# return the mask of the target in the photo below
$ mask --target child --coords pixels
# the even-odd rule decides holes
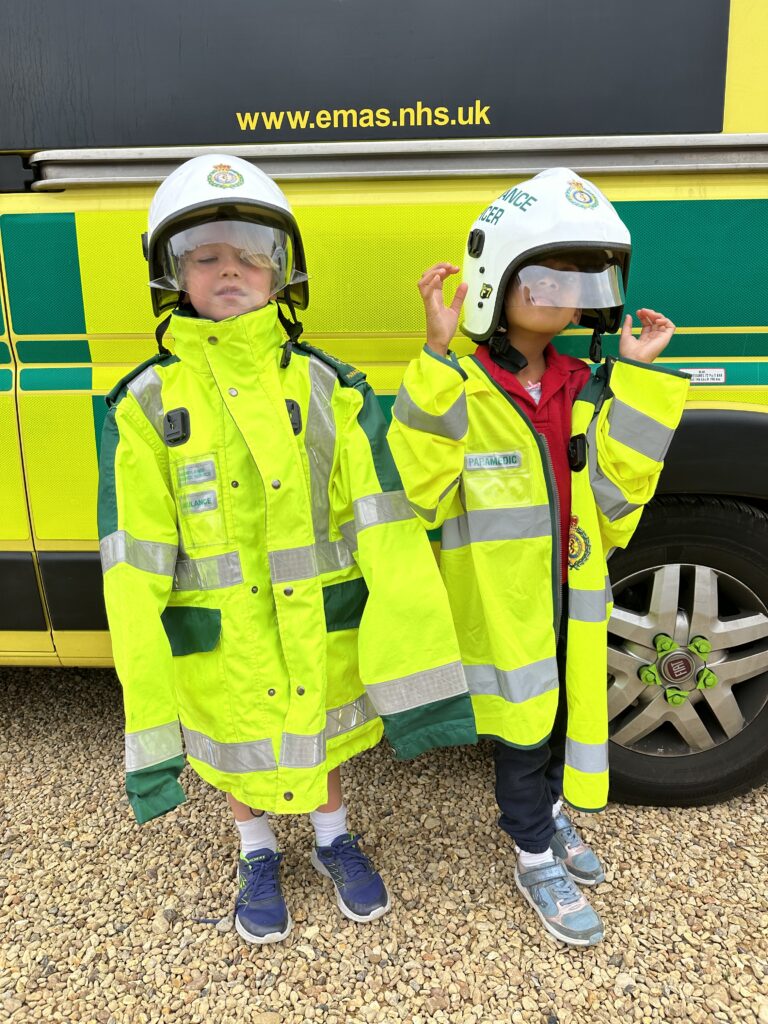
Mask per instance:
[[[551,342],[570,322],[593,327],[591,359],[600,361],[600,333],[620,328],[630,252],[629,233],[602,192],[567,169],[551,169],[506,192],[476,220],[469,237],[464,279],[448,309],[442,303],[442,285],[459,268],[441,263],[427,271],[419,284],[427,314],[427,346],[407,369],[394,409],[389,441],[411,505],[429,527],[442,526],[441,570],[449,593],[479,734],[495,740],[496,796],[501,812],[499,824],[517,844],[516,883],[549,932],[570,945],[591,945],[603,936],[602,922],[573,884],[596,885],[605,874],[561,808],[561,794],[578,809],[600,811],[607,801],[607,624],[612,606],[606,559],[614,547],[628,544],[644,505],[653,495],[667,447],[681,416],[689,382],[682,375],[650,366],[670,340],[675,325],[651,309],[638,310],[643,332],[633,338],[630,315],[623,320],[618,361],[606,360],[593,376],[582,362],[559,353]],[[479,344],[475,355],[458,359],[449,349],[465,296],[468,308],[462,330]]]
[[[245,161],[227,156],[200,156],[180,166],[160,187],[151,205],[146,243],[155,313],[172,307],[173,356],[165,349],[119,383],[109,396],[101,455],[99,525],[106,602],[117,669],[125,697],[127,792],[139,823],[164,814],[186,799],[177,780],[184,764],[181,734],[190,764],[201,777],[225,793],[242,839],[235,922],[245,941],[261,943],[285,939],[292,925],[278,878],[280,855],[266,812],[309,813],[315,832],[314,867],[333,881],[340,911],[353,921],[370,922],[390,909],[387,888],[347,826],[338,766],[379,742],[384,727],[399,757],[411,757],[432,746],[475,741],[474,721],[445,593],[427,538],[406,501],[386,443],[384,418],[363,374],[300,341],[294,308],[308,303],[302,239],[284,195],[271,179]]]

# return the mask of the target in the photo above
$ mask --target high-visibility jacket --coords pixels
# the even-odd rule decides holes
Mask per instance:
[[[407,496],[426,527],[442,527],[440,562],[453,613],[479,734],[519,747],[536,747],[549,740],[558,700],[556,645],[562,604],[558,501],[547,442],[475,357],[439,357],[427,347],[408,367],[394,407],[389,441]],[[564,796],[576,808],[598,811],[606,804],[608,787],[607,624],[613,606],[605,556],[629,542],[646,502],[652,497],[673,432],[680,419],[688,387],[685,375],[620,358],[602,364],[575,400],[572,413],[574,465],[583,451],[583,469],[573,469],[569,541],[566,693],[568,714]]]
[[[219,322],[174,314],[175,355],[155,357],[117,385],[109,397],[102,443],[98,516],[105,596],[116,668],[125,693],[127,790],[138,821],[160,815],[184,800],[177,778],[183,766],[182,734],[188,762],[204,779],[248,805],[278,812],[307,812],[327,801],[327,772],[380,740],[383,724],[398,756],[411,757],[430,747],[475,741],[476,733],[447,598],[428,540],[407,502],[386,442],[384,418],[363,374],[307,346],[295,345],[287,367],[275,305]]]

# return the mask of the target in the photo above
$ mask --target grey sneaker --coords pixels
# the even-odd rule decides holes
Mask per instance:
[[[515,870],[515,881],[519,890],[537,913],[548,932],[568,945],[587,946],[594,945],[602,939],[604,933],[601,919],[574,884],[567,872],[564,863],[558,860],[553,863],[527,869],[523,869],[518,858]]]
[[[594,886],[605,880],[605,873],[596,854],[581,838],[567,815],[561,811],[554,819],[555,834],[550,844],[550,848],[556,857],[564,862],[567,872],[574,881],[584,886]]]

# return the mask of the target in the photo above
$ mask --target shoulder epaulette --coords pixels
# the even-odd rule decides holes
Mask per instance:
[[[105,397],[106,405],[110,407],[117,403],[123,396],[128,384],[139,376],[145,370],[151,366],[156,365],[167,365],[174,362],[179,361],[177,356],[169,353],[162,354],[157,353],[133,369],[121,379]]]
[[[353,366],[304,341],[294,343],[293,348],[308,355],[313,355],[334,370],[343,386],[355,387],[366,381],[366,374]]]

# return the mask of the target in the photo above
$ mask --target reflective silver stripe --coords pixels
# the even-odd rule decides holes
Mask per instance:
[[[370,685],[366,688],[376,712],[380,715],[394,714],[410,710],[465,693],[467,689],[462,666],[458,661],[447,665],[396,679]]]
[[[658,462],[663,461],[674,434],[674,431],[646,414],[627,405],[614,397],[607,415],[610,437],[648,458]]]
[[[356,528],[358,533],[368,527],[416,518],[403,490],[397,491],[379,493],[356,499],[353,504]]]
[[[218,589],[232,586],[242,583],[243,579],[239,553],[235,551],[220,555],[201,558],[181,558],[177,560],[173,586],[174,591],[188,591]]]
[[[204,734],[183,726],[184,739],[188,755],[222,772],[238,774],[260,771],[273,771],[277,769],[272,743],[269,739],[230,743],[217,742]]]
[[[499,696],[512,703],[521,703],[558,688],[558,672],[556,659],[552,657],[512,670],[503,670],[491,665],[463,665],[470,693],[478,695],[488,695]]]
[[[588,452],[588,461],[591,486],[600,509],[611,523],[635,510],[640,506],[628,502],[618,487],[604,475],[598,464],[597,457],[597,417],[594,417],[587,430]]]
[[[177,720],[165,724],[125,735],[125,767],[127,772],[133,772],[159,764],[183,753],[180,728]]]
[[[421,409],[410,396],[404,384],[401,384],[393,409],[393,415],[406,426],[416,430],[459,441],[468,431],[468,420],[466,395],[464,390],[445,413],[438,415],[430,414]]]
[[[442,530],[442,549],[447,550],[462,547],[472,542],[485,541],[513,540],[524,538],[546,537],[551,535],[551,522],[549,506],[542,505],[520,508],[486,509],[471,511],[445,521]]]
[[[355,522],[352,520],[339,525],[340,533],[341,531],[345,543],[351,552],[353,552],[358,549],[357,536],[357,531]]]
[[[302,547],[280,550],[269,553],[270,574],[271,580],[275,584],[285,582],[312,578],[317,575],[318,570],[314,544]]]
[[[313,768],[323,764],[325,760],[325,750],[326,740],[325,731],[310,735],[283,733],[280,756],[280,766],[290,768]]]
[[[608,743],[590,744],[579,742],[567,737],[565,759],[567,765],[581,772],[592,774],[602,773],[608,770]]]
[[[610,580],[610,576],[606,575],[605,580],[605,599],[606,605],[613,603],[613,594]]]
[[[450,482],[439,496],[437,501],[437,505],[432,509],[426,509],[411,501],[409,503],[416,513],[429,522],[435,522],[440,504],[443,500],[454,488],[459,483],[461,478],[457,477],[456,479]]]
[[[162,401],[162,384],[161,379],[154,366],[150,366],[128,384],[128,390],[137,400],[147,418],[154,428],[160,438],[164,441],[164,431],[163,427],[164,411]]]
[[[117,564],[125,563],[144,571],[161,575],[173,576],[177,555],[177,546],[173,544],[137,540],[127,531],[117,531],[100,540],[100,551],[102,567],[104,573]]]
[[[336,431],[334,418],[331,410],[333,393],[337,380],[335,372],[319,359],[311,356],[309,363],[311,390],[308,409],[305,441],[310,467],[313,527],[316,540],[316,556],[318,571],[323,573],[354,565],[354,558],[346,540],[331,542],[329,538],[330,506],[329,489],[335,444]]]
[[[363,694],[352,702],[333,709],[328,710],[327,714],[325,734],[327,740],[340,736],[366,724],[372,720],[378,717],[367,694]]]
[[[568,597],[568,618],[573,620],[596,623],[603,622],[606,617],[606,590],[594,591],[569,588]]]

